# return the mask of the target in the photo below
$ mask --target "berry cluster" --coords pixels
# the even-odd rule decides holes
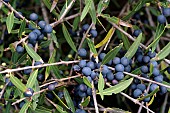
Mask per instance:
[[[162,24],[166,23],[167,19],[165,18],[170,16],[170,8],[167,8],[163,7],[162,9],[162,13],[164,14],[162,14],[157,17],[158,22],[161,24]]]

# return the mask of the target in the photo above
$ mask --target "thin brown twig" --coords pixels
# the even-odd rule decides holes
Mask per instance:
[[[99,113],[99,109],[97,105],[96,94],[96,89],[95,91],[93,80],[92,83],[92,94],[95,108],[96,113]]]

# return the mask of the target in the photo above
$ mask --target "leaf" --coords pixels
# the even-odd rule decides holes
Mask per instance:
[[[147,105],[148,106],[150,106],[153,102],[154,101],[154,97],[153,95],[150,101]]]
[[[149,94],[147,94],[147,95],[140,98],[137,99],[139,100],[144,100],[146,98],[150,97],[155,94],[159,91],[159,87],[156,88],[156,89]]]
[[[57,4],[58,0],[53,0],[53,1],[50,11],[51,12],[54,10]]]
[[[55,62],[55,59],[54,59],[56,55],[56,51],[55,49],[49,59],[48,64]],[[45,76],[45,82],[46,80],[49,76],[51,68],[51,66],[47,66],[49,67],[46,67]]]
[[[13,77],[15,76],[11,74],[10,77],[10,81],[19,89],[23,92],[24,92],[28,89],[27,88],[17,77]]]
[[[63,23],[62,26],[62,28],[64,35],[65,38],[68,43],[72,49],[76,52],[77,52],[75,45],[66,27]]]
[[[5,109],[5,113],[10,113],[11,106],[11,102],[9,100],[8,102]]]
[[[166,85],[169,85],[170,87],[170,83],[169,83],[165,81],[161,82]],[[170,88],[168,88],[167,89],[170,93]]]
[[[74,103],[73,102],[66,88],[64,88],[64,95],[66,102],[69,107],[70,109],[71,107],[71,111],[74,113],[75,111]]]
[[[112,27],[109,31],[104,39],[94,47],[97,48],[98,48],[102,46],[107,43],[110,38],[111,40],[111,38],[113,35],[115,31],[115,28]]]
[[[112,95],[112,93],[116,94],[119,93],[124,90],[132,83],[133,79],[134,78],[130,78],[130,79],[124,81],[119,83],[120,84],[114,85],[116,86],[111,86],[111,87],[103,90],[103,95]]]
[[[88,77],[83,76],[83,81],[88,87],[92,88],[92,86],[90,82],[87,78]]]
[[[34,111],[34,113],[52,113],[52,111],[43,110],[43,109],[36,108]]]
[[[13,29],[14,21],[14,15],[12,11],[8,16],[6,21],[6,25],[7,27],[8,33],[11,33],[12,27]]]
[[[61,106],[57,105],[55,106],[59,113],[69,113],[65,111],[63,111],[63,108]]]
[[[154,59],[159,60],[161,60],[168,56],[170,53],[170,42],[160,51],[159,52]]]
[[[56,33],[51,33],[51,37],[53,41],[54,42],[56,47],[59,48],[59,46],[56,35],[54,34]],[[53,29],[53,31],[54,31],[54,30]]]
[[[14,52],[12,52],[12,58],[11,59],[14,64],[16,64],[17,60],[18,62],[19,55],[16,51]]]
[[[101,97],[102,101],[104,99],[103,92],[104,86],[105,84],[104,79],[101,73],[100,72],[98,83],[98,87],[99,93]]]
[[[27,53],[26,53],[19,59],[18,59],[17,63],[20,64],[26,59],[27,55]]]
[[[53,72],[57,78],[58,79],[63,78],[60,74],[59,70],[57,66],[50,66],[50,68]]]
[[[128,51],[126,52],[125,57],[128,57],[126,58],[131,59],[133,57],[137,50],[139,45],[140,45],[140,44],[142,37],[142,33],[140,33],[140,34],[130,47]]]
[[[40,44],[41,48],[45,48],[49,46],[52,41],[50,40],[46,40],[48,41],[42,41]]]
[[[73,22],[73,31],[75,31],[78,27],[80,20],[80,16],[79,16],[75,18]]]
[[[95,47],[93,42],[88,38],[86,38],[87,42],[88,42],[88,46],[89,46],[91,52],[94,53],[94,56],[97,56],[97,51]]]
[[[32,72],[28,80],[26,85],[28,88],[32,88],[35,83],[37,79],[38,71],[38,69],[37,69],[33,72]]]
[[[105,1],[101,0],[100,1],[98,4],[97,11],[98,16],[99,14],[100,16],[104,8],[105,9],[108,7],[110,0]]]
[[[130,73],[138,75],[142,74],[141,70],[139,69],[142,67],[138,67],[140,68],[137,68]]]
[[[29,25],[30,24],[32,28],[39,29],[41,28],[38,26],[37,25],[35,22],[31,21],[29,21]]]
[[[40,90],[39,84],[37,79],[36,79],[34,84],[33,87],[34,92],[39,92]],[[39,100],[38,97],[39,99],[40,94],[37,94],[33,96],[33,100],[36,102],[40,101]],[[34,110],[35,110],[35,109],[34,108]]]
[[[112,17],[109,16],[111,15],[105,14],[100,15],[104,18],[105,18],[112,23],[119,24],[120,19],[114,16]]]
[[[25,19],[23,20],[22,21],[22,22],[20,26],[18,36],[21,37],[22,37],[22,33],[25,31],[26,23]]]
[[[90,8],[92,3],[92,0],[88,0],[82,12],[80,19],[81,22],[85,17],[89,11]]]
[[[93,0],[89,0],[92,2],[91,5],[89,12],[90,15],[92,19],[93,24],[96,24],[96,19],[97,21],[96,16],[96,12]]]
[[[158,27],[157,25],[156,31],[153,42],[146,48],[148,49],[152,47],[152,53],[156,48],[158,43],[161,37],[161,36],[165,30],[165,28],[163,24],[158,24]]]
[[[115,57],[122,47],[123,45],[123,43],[120,44],[113,49],[108,52],[102,61],[102,65],[106,64],[107,63]]]
[[[88,96],[82,103],[81,101],[81,106],[86,107],[87,107],[88,103],[89,105],[90,100],[90,96]]]
[[[31,103],[31,101],[29,101],[25,103],[21,109],[19,113],[26,113],[27,110]]]
[[[42,61],[41,57],[35,52],[32,48],[25,44],[25,48],[28,54],[36,61]]]

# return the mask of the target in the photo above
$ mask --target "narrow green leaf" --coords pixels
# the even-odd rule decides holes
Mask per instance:
[[[68,43],[72,49],[76,52],[77,52],[76,47],[67,29],[65,25],[63,24],[62,23],[62,28],[64,35],[65,38]]]
[[[28,54],[36,61],[42,61],[41,57],[35,52],[32,48],[25,44],[25,48]]]
[[[150,106],[153,102],[154,101],[154,97],[153,95],[150,101],[147,105],[148,106]]]
[[[18,62],[19,55],[16,51],[14,52],[12,52],[12,58],[11,59],[14,64],[16,64],[17,60]]]
[[[9,100],[8,102],[5,109],[5,113],[10,113],[11,106],[11,102]]]
[[[92,3],[92,0],[88,0],[82,12],[80,19],[81,22],[85,17],[89,11],[90,8]]]
[[[63,108],[59,105],[57,105],[55,106],[59,113],[69,113],[65,111],[63,111]]]
[[[36,108],[34,111],[34,113],[52,113],[52,111],[43,110],[43,109]]]
[[[123,45],[123,43],[120,44],[113,49],[108,52],[102,61],[102,65],[106,64],[107,63],[115,57],[122,47]]]
[[[80,20],[80,16],[79,16],[75,18],[73,22],[73,31],[77,30]]]
[[[26,53],[18,59],[17,63],[20,64],[26,59],[27,55],[27,53]]]
[[[28,80],[26,85],[28,88],[32,88],[35,83],[37,79],[38,71],[38,69],[33,72],[31,74]]]
[[[155,59],[157,60],[161,60],[168,56],[170,53],[170,42],[160,51],[159,52],[156,56]]]
[[[35,22],[31,21],[29,21],[29,23],[31,26],[32,27],[38,29],[40,29],[39,25],[38,27],[37,24]]]
[[[21,37],[22,37],[22,33],[25,31],[26,23],[25,19],[23,20],[22,21],[22,22],[20,26],[18,36]]]
[[[14,15],[12,11],[8,16],[6,22],[8,33],[11,33],[12,27],[13,29],[14,21]]]
[[[116,85],[109,88],[103,90],[103,95],[112,95],[112,93],[116,94],[119,93],[124,90],[132,83],[133,79],[134,78],[130,78],[130,79],[124,81],[119,83],[119,84]]]
[[[109,21],[116,24],[119,24],[120,19],[114,16],[112,17],[109,16],[111,15],[105,14],[100,15],[104,18],[105,18]]]
[[[96,20],[97,20],[96,16],[96,12],[93,0],[90,1],[92,2],[91,5],[89,12],[89,13],[92,19],[92,21],[95,25],[96,24]]]
[[[39,92],[40,90],[39,84],[37,78],[34,83],[33,88],[34,92]],[[39,100],[38,97],[39,99],[40,94],[37,94],[33,96],[33,100],[36,102],[40,101]],[[34,110],[36,109],[35,107]],[[31,76],[31,75],[30,74],[30,76]]]
[[[142,67],[138,67],[140,68],[137,68],[130,73],[138,75],[142,74],[141,70],[139,69]]]
[[[60,74],[59,70],[57,66],[50,66],[50,68],[58,79],[63,78]]]
[[[102,101],[104,98],[103,91],[105,84],[104,79],[101,73],[100,72],[98,83],[98,87],[99,93],[101,97]]]
[[[90,82],[87,78],[87,77],[84,76],[83,78],[83,82],[89,87],[92,88],[92,86]]]
[[[48,41],[42,41],[40,44],[41,48],[45,48],[49,46],[51,42],[51,40],[46,40]]]
[[[140,45],[140,44],[142,37],[142,33],[140,33],[140,34],[137,38],[133,43],[127,52],[126,51],[125,57],[129,58],[130,59],[133,57],[137,50],[139,45]]]
[[[81,106],[86,107],[87,107],[88,103],[89,105],[90,100],[90,96],[88,96],[82,103],[81,101]]]
[[[27,88],[17,77],[13,77],[15,76],[11,74],[10,77],[10,81],[19,89],[23,92],[25,92]]]
[[[102,0],[100,0],[99,4],[98,2],[97,10],[97,14],[100,15],[101,15],[102,11],[102,10],[107,8],[110,2],[110,0],[107,0],[106,2]]]
[[[66,88],[64,88],[64,96],[68,106],[70,107],[73,113],[75,112],[75,108],[72,100]]]
[[[59,44],[57,40],[57,38],[55,34],[56,33],[51,33],[51,37],[53,41],[54,42],[56,47],[59,48]],[[54,31],[54,30],[53,29],[53,31]]]
[[[94,53],[95,56],[97,56],[97,51],[95,47],[93,42],[88,38],[86,38],[87,42],[88,42],[88,46],[89,46],[91,52]]]
[[[29,101],[25,103],[21,109],[19,113],[26,113],[27,110],[31,103],[31,101]]]

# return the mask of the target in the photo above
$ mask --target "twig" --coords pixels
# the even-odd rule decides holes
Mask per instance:
[[[4,92],[7,86],[10,81],[8,81],[4,86],[0,93],[0,99],[1,99]]]
[[[169,93],[166,93],[164,101],[162,106],[163,106],[161,110],[161,113],[165,113],[166,106],[168,98]]]
[[[29,66],[20,68],[12,69],[7,69],[3,71],[0,71],[0,74],[4,73],[8,73],[13,72],[20,71],[28,69],[36,68],[40,68],[50,66],[58,65],[65,64],[65,65],[69,64],[78,63],[79,61],[80,60],[77,60],[73,61],[64,61],[53,63],[47,64],[43,64],[35,66]]]
[[[96,113],[99,113],[99,110],[97,105],[96,94],[96,89],[95,91],[93,80],[92,83],[92,93],[94,104]]]

